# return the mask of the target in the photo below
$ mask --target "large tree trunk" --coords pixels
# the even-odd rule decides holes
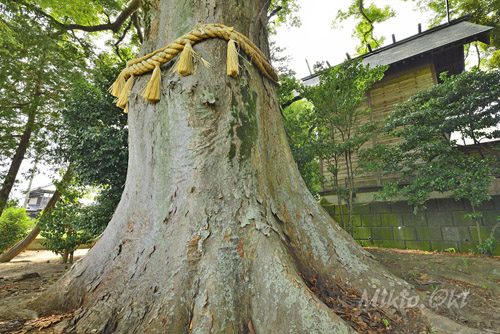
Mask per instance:
[[[370,293],[383,286],[398,292],[411,286],[387,273],[338,226],[318,205],[305,186],[292,159],[281,120],[274,86],[247,61],[240,61],[243,73],[237,79],[226,76],[226,41],[211,39],[195,45],[194,49],[213,65],[209,70],[199,65],[195,74],[186,78],[174,75],[168,66],[163,69],[162,100],[155,105],[144,102],[139,94],[151,76],[137,77],[129,102],[129,161],[126,185],[120,204],[101,239],[58,283],[32,305],[42,314],[78,308],[67,332],[80,333],[355,333],[353,329],[322,301],[325,294],[340,286]],[[268,0],[220,1],[216,0],[188,1],[160,0],[142,53],[162,47],[200,23],[220,23],[234,27],[267,53],[266,15]]]

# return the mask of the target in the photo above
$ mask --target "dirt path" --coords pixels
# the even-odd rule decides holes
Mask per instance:
[[[0,264],[0,333],[13,333],[22,329],[24,324],[28,321],[36,318],[36,314],[25,310],[23,306],[31,299],[51,285],[69,269],[72,265],[59,263],[61,257],[49,251],[25,251],[10,262]],[[84,249],[79,249],[74,253],[75,261],[84,256],[88,250]]]
[[[500,334],[500,258],[477,257],[466,254],[447,254],[389,249],[367,248],[389,271],[413,284],[422,294],[420,302],[434,309],[440,314],[444,315],[467,326],[479,329],[486,334]],[[71,265],[58,263],[59,257],[51,252],[43,251],[26,251],[10,263],[0,265],[0,333],[40,333],[39,328],[50,327],[40,331],[44,333],[58,333],[56,324],[72,315],[54,316],[36,320],[36,315],[25,308],[26,303],[53,283],[69,269]],[[401,303],[403,299],[394,299],[399,296],[366,296],[370,302]],[[88,250],[78,250],[75,254],[75,261],[85,255]],[[406,296],[405,303],[414,302]]]
[[[435,309],[438,313],[467,326],[479,329],[486,333],[500,333],[500,257],[492,258],[450,253],[432,253],[419,251],[388,249],[373,248],[367,250],[377,258],[389,271],[411,283],[418,291],[423,292],[428,299],[424,302],[426,306]]]

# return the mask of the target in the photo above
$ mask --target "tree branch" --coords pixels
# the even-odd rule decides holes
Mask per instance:
[[[109,30],[117,34],[123,24],[140,6],[140,0],[132,0],[129,6],[122,11],[118,16],[114,22],[105,24],[89,26],[82,25],[76,24],[65,24],[60,22],[49,14],[44,11],[39,7],[35,5],[24,3],[24,4],[32,9],[39,14],[45,17],[58,26],[64,30],[80,30],[88,32],[95,32]]]
[[[479,48],[478,43],[474,43],[475,48],[476,50],[478,61],[477,68],[480,68],[481,56]]]
[[[139,16],[138,18],[137,12],[134,12],[131,17],[133,24],[136,29],[137,35],[141,44],[144,42],[144,38],[142,32],[141,26],[139,20]]]
[[[108,23],[111,24],[111,19],[109,14],[105,11],[104,10],[104,14],[107,18]]]
[[[302,99],[304,98],[299,95],[296,96],[292,99],[291,100],[286,102],[282,104],[281,103],[281,108],[284,109],[289,106],[293,103]]]
[[[20,108],[25,107],[31,103],[32,102],[27,102],[25,103],[13,103],[6,105],[0,105],[1,108]]]
[[[267,19],[268,21],[279,12],[282,8],[283,7],[279,6],[275,8],[267,17]]]
[[[366,32],[364,33],[363,38],[365,43],[367,43],[367,39],[365,35],[370,34],[371,40],[373,40],[377,46],[378,47],[380,46],[378,42],[373,37],[373,32],[374,28],[372,20],[370,20],[364,11],[364,7],[363,0],[359,0],[358,5],[359,3],[359,9],[360,13],[369,24],[370,25],[370,29]]]
[[[130,20],[128,25],[124,30],[122,35],[114,44],[114,46],[116,53],[121,60],[122,61],[124,61],[121,56],[119,52],[119,48],[118,45],[122,42],[126,35],[132,24],[132,20]]]

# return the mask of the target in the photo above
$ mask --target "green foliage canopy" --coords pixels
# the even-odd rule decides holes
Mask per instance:
[[[300,100],[285,108],[283,112],[285,117],[284,124],[289,141],[292,154],[301,175],[309,190],[313,195],[317,195],[320,190],[320,169],[318,155],[315,149],[316,141],[316,129],[312,104],[304,100]]]
[[[301,25],[299,17],[296,14],[300,8],[296,0],[271,0],[269,8],[268,20],[269,20],[268,28],[269,28],[271,34],[276,34],[276,28],[280,26],[285,24],[289,26],[295,26],[297,27]]]
[[[7,170],[13,166],[15,152],[22,152],[26,148],[28,157],[42,159],[49,144],[50,134],[57,130],[60,115],[54,109],[62,104],[74,82],[80,78],[87,67],[85,59],[87,52],[80,39],[72,35],[59,35],[46,17],[30,11],[18,2],[6,1],[0,5],[0,59],[0,127],[0,178],[7,192],[0,200],[0,212],[10,190],[8,184],[16,178],[17,170],[7,174]],[[19,153],[21,162],[25,157],[24,153]],[[29,139],[23,141],[23,136]],[[21,164],[18,160],[17,167]]]
[[[44,10],[54,18],[65,24],[71,23],[83,25],[95,25],[107,23],[110,16],[118,15],[127,1],[117,0],[74,0],[70,1],[48,0],[37,0],[33,2]]]
[[[79,81],[61,111],[63,122],[56,140],[58,147],[56,155],[71,165],[76,175],[75,179],[80,186],[97,187],[101,190],[93,205],[74,211],[78,216],[80,226],[93,236],[100,234],[109,221],[120,199],[125,182],[128,158],[128,144],[127,115],[115,105],[113,98],[107,91],[118,74],[123,64],[116,64],[116,60],[107,56],[101,56],[88,79]]]
[[[499,138],[500,110],[500,72],[496,71],[488,73],[477,70],[465,73],[449,78],[442,75],[443,83],[418,93],[407,102],[399,105],[387,120],[385,130],[389,135],[402,139],[397,145],[391,147],[385,146],[378,146],[370,153],[379,158],[382,164],[377,167],[392,173],[399,173],[400,177],[398,181],[384,185],[383,198],[391,198],[399,194],[408,198],[410,204],[421,207],[429,197],[430,192],[451,192],[455,199],[467,199],[473,208],[490,199],[488,189],[494,177],[500,175],[500,152],[498,145],[492,144],[485,145],[481,144],[485,139]],[[449,139],[453,133],[458,139]]]

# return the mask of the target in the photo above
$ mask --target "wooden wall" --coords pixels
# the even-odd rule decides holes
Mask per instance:
[[[376,120],[383,121],[388,114],[393,110],[395,104],[404,102],[419,91],[431,87],[437,83],[437,78],[433,67],[432,62],[421,62],[415,66],[402,66],[397,69],[389,69],[386,76],[382,81],[374,85],[369,92],[365,103],[361,108],[371,107],[371,113],[361,116],[366,120]],[[355,179],[355,185],[358,189],[379,187],[382,183],[395,178],[395,175],[389,176],[383,176],[378,172],[357,175]],[[376,143],[387,144],[395,143],[396,139],[391,137],[382,135],[374,139],[369,145]],[[327,169],[328,163],[323,161],[321,164],[323,174],[327,180],[332,177]],[[345,164],[343,164],[339,174],[339,182],[345,183],[346,175]],[[323,185],[323,191],[327,191],[331,189],[328,182]],[[355,165],[357,165],[358,158],[356,155],[353,159]]]

